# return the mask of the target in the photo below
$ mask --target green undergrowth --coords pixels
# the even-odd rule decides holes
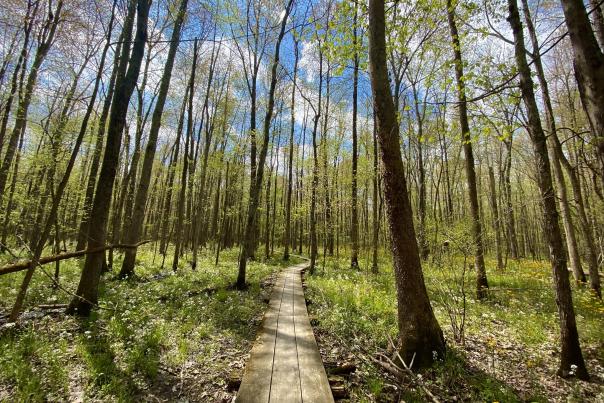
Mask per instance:
[[[252,342],[266,306],[264,300],[270,290],[263,285],[268,277],[279,268],[298,262],[294,258],[288,263],[278,260],[250,262],[248,268],[248,291],[236,291],[231,286],[236,276],[238,250],[223,251],[219,265],[215,267],[213,253],[201,256],[197,271],[191,271],[186,259],[182,259],[180,270],[173,274],[170,260],[161,269],[161,255],[154,256],[151,247],[139,251],[135,279],[115,280],[113,271],[106,274],[100,292],[100,308],[95,310],[89,320],[67,317],[60,313],[43,316],[35,309],[25,312],[21,325],[0,331],[0,401],[63,401],[67,400],[134,401],[152,396],[170,400],[187,397],[187,393],[222,387],[233,363],[243,365],[240,361]],[[62,290],[53,289],[47,276],[38,271],[34,277],[26,302],[28,309],[39,305],[69,303],[70,296]],[[0,313],[8,311],[24,273],[0,276]],[[60,283],[66,290],[75,290],[79,277],[81,261],[73,259],[61,262]],[[55,271],[53,265],[43,267],[49,274]],[[121,262],[121,256],[116,256],[116,272]],[[194,374],[190,381],[186,374]]]
[[[559,355],[559,331],[549,262],[527,260],[509,261],[505,270],[497,270],[494,260],[486,259],[490,290],[487,301],[478,301],[475,297],[475,279],[471,259],[444,254],[423,263],[424,276],[433,307],[447,339],[448,353],[446,359],[422,375],[427,386],[444,401],[549,401],[555,396],[573,401],[585,401],[584,382],[559,380],[554,376]],[[346,344],[358,355],[357,359],[366,373],[357,384],[352,383],[352,401],[374,399],[381,402],[393,398],[380,371],[373,365],[368,364],[362,358],[388,349],[391,340],[396,340],[397,320],[396,293],[390,259],[381,253],[378,275],[370,273],[367,259],[361,265],[361,270],[351,270],[349,258],[342,254],[342,258],[321,258],[314,275],[306,277],[310,313],[318,330],[335,344]],[[604,398],[601,382],[604,359],[604,305],[587,288],[573,285],[573,294],[578,326],[585,357],[596,382],[589,385],[592,395],[586,399]],[[463,315],[463,293],[466,297],[465,342],[455,341],[451,317],[459,324]],[[401,396],[406,401],[426,401],[426,396],[416,388],[405,387]],[[555,381],[555,391],[543,382],[545,378]]]

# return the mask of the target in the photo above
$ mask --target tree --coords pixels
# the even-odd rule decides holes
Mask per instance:
[[[179,9],[175,19],[169,50],[160,85],[160,88],[152,118],[152,122],[145,153],[140,181],[135,200],[132,219],[125,238],[126,244],[135,244],[139,241],[144,218],[146,201],[157,144],[158,137],[162,116],[167,94],[169,89],[175,57],[179,42],[181,29],[185,16],[187,8],[188,0],[181,0]],[[136,258],[136,248],[131,248],[126,250],[119,276],[123,278],[130,276],[134,271],[134,267]],[[192,89],[194,82],[197,53],[197,42],[195,42],[191,80],[189,92],[192,100]],[[193,130],[190,126],[188,130]]]
[[[354,270],[359,268],[358,259],[359,244],[358,237],[359,229],[357,192],[358,150],[357,116],[358,114],[358,87],[359,65],[359,58],[357,46],[358,36],[357,30],[358,16],[358,0],[354,0],[354,7],[353,32],[353,45],[354,49],[353,62],[353,93],[352,141],[352,184],[351,189],[352,193],[351,226],[351,266]]]
[[[414,366],[419,367],[430,365],[436,357],[443,357],[445,352],[445,344],[442,332],[433,312],[424,282],[411,209],[400,151],[399,132],[394,103],[391,95],[386,60],[385,17],[384,1],[380,0],[369,0],[369,61],[371,81],[377,125],[377,133],[383,170],[383,179],[386,209],[391,239],[397,297],[400,352],[401,358],[408,364],[414,356]]]
[[[47,17],[41,30],[38,35],[38,45],[32,66],[30,70],[24,92],[19,100],[16,119],[8,143],[2,164],[0,166],[0,200],[3,197],[9,170],[16,152],[17,144],[22,131],[25,131],[28,113],[32,98],[34,88],[36,84],[40,69],[54,41],[56,32],[61,20],[61,11],[63,7],[63,0],[58,0],[54,13],[52,10],[52,4],[49,0],[49,8]]]
[[[285,228],[284,251],[284,260],[289,260],[290,250],[290,245],[292,237],[291,228],[291,213],[292,201],[293,179],[293,162],[294,144],[295,122],[295,106],[297,78],[299,57],[299,39],[297,39],[294,32],[294,60],[293,81],[290,107],[291,111],[291,122],[288,152],[288,182],[286,206]]]
[[[250,197],[248,208],[242,252],[239,258],[239,266],[238,275],[236,283],[237,288],[242,289],[246,287],[246,272],[247,260],[254,246],[255,238],[254,233],[256,226],[257,212],[261,187],[262,188],[264,167],[270,139],[269,134],[275,99],[275,93],[277,82],[277,69],[279,64],[280,50],[282,40],[285,35],[285,30],[294,0],[288,0],[283,18],[280,23],[280,30],[275,47],[275,53],[271,68],[271,76],[267,107],[263,130],[263,141],[257,165],[257,171],[253,179],[253,185],[250,191]]]
[[[129,100],[133,92],[140,69],[147,37],[147,29],[150,0],[131,0],[128,9],[128,14],[123,26],[124,33],[122,51],[116,77],[115,91],[111,106],[105,151],[90,215],[90,222],[88,230],[88,247],[92,249],[104,246],[106,241],[106,228],[109,209],[117,169],[123,131],[125,126]],[[98,288],[104,256],[104,252],[97,252],[86,256],[82,272],[76,293],[67,310],[68,313],[88,316],[98,300]],[[136,8],[136,31],[131,54],[129,45],[131,41],[135,10]]]
[[[508,19],[514,35],[514,46],[516,63],[520,77],[520,87],[528,118],[528,130],[533,146],[536,161],[537,175],[537,180],[541,195],[545,233],[550,251],[550,256],[560,323],[560,341],[561,345],[560,364],[558,375],[565,377],[575,374],[580,380],[589,378],[580,346],[572,299],[572,294],[569,281],[561,232],[559,227],[555,196],[552,183],[551,171],[545,134],[542,128],[538,109],[534,94],[532,77],[526,58],[526,50],[524,42],[524,35],[517,6],[516,0],[508,0],[509,14]]]
[[[574,56],[574,68],[584,110],[587,115],[593,138],[593,145],[599,158],[600,170],[600,181],[604,184],[604,54],[597,41],[591,26],[584,4],[582,0],[561,0],[566,23],[570,37]]]
[[[454,57],[455,75],[457,83],[459,117],[463,146],[465,157],[465,162],[470,208],[472,219],[472,230],[475,253],[476,285],[476,292],[478,299],[483,299],[487,297],[488,284],[484,259],[484,249],[478,198],[472,141],[468,119],[467,106],[467,101],[465,89],[463,63],[460,40],[455,17],[455,8],[452,3],[452,0],[447,0],[447,14]]]

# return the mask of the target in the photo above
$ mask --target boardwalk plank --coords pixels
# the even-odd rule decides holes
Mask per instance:
[[[296,326],[297,344],[300,372],[302,395],[303,402],[322,403],[329,403],[334,402],[328,380],[310,323],[307,311],[300,275],[297,275],[297,280],[295,290],[295,306],[296,308],[294,317]]]
[[[298,368],[298,359],[296,343],[296,332],[294,320],[294,296],[295,278],[296,274],[290,270],[285,271],[286,278],[277,331],[277,336],[273,366],[270,399],[271,402],[302,402],[302,395],[300,389],[300,374]]]
[[[242,403],[277,403],[284,402],[330,403],[334,401],[308,317],[301,280],[301,272],[307,265],[302,264],[287,268],[281,272],[277,281],[260,331],[248,361],[236,401]]]
[[[251,351],[250,357],[246,365],[244,376],[238,392],[236,401],[239,403],[267,403],[269,400],[272,369],[274,351],[278,321],[279,311],[283,294],[284,279],[281,275],[275,284],[268,308],[255,343]]]

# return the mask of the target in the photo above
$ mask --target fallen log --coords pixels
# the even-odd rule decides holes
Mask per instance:
[[[42,265],[72,258],[79,257],[89,254],[101,252],[111,249],[131,249],[136,248],[144,244],[151,242],[150,240],[145,240],[133,245],[119,244],[109,245],[83,250],[58,254],[50,256],[42,257],[39,259],[38,264]],[[0,275],[2,275],[27,270],[31,264],[31,260],[24,260],[19,262],[1,267],[0,270]]]

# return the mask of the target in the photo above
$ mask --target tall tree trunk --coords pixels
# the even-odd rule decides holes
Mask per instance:
[[[93,111],[96,98],[101,81],[106,57],[110,45],[115,13],[116,1],[114,1],[108,29],[106,44],[101,55],[100,65],[98,70],[92,95],[83,118],[77,138],[65,171],[61,180],[58,185],[57,189],[53,191],[53,200],[51,208],[41,232],[34,250],[30,265],[24,277],[18,294],[10,314],[10,321],[16,321],[21,311],[28,288],[45,246],[53,225],[54,225],[57,233],[56,235],[57,253],[59,252],[58,242],[58,225],[57,214],[63,194],[67,186],[68,182],[82,143],[87,130],[89,120]],[[61,121],[58,130],[63,131],[67,120],[66,112],[72,108],[67,106],[68,102],[73,102],[73,97],[79,76],[87,64],[88,60],[86,60],[76,78],[62,114]],[[57,284],[59,267],[57,262],[55,277],[55,285]],[[54,186],[53,182],[50,186]]]
[[[0,252],[5,252],[5,248],[7,244],[7,239],[9,232],[10,223],[10,219],[11,213],[14,207],[14,199],[18,175],[18,171],[20,163],[21,154],[23,149],[24,137],[24,131],[22,131],[20,138],[16,156],[15,158],[15,162],[13,165],[13,169],[11,181],[9,189],[9,194],[6,207],[2,232],[1,241]]]
[[[319,77],[318,100],[318,105],[313,120],[312,144],[313,152],[313,168],[311,190],[310,223],[310,266],[309,270],[311,274],[314,272],[318,253],[318,243],[316,226],[317,216],[316,210],[317,198],[317,190],[319,179],[319,166],[317,146],[317,135],[318,127],[321,111],[322,94],[323,72],[323,55],[322,50],[319,50]]]
[[[517,228],[515,220],[514,208],[512,201],[511,173],[512,151],[512,138],[508,138],[505,142],[507,152],[506,156],[505,165],[503,171],[503,183],[505,208],[506,224],[506,230],[508,241],[508,246],[512,259],[518,259],[520,255],[517,236]]]
[[[195,73],[197,61],[197,41],[195,41],[193,63],[189,81],[188,116],[187,131],[185,134],[185,145],[183,157],[183,165],[181,178],[179,198],[177,208],[177,221],[175,227],[175,249],[172,266],[173,271],[177,271],[180,256],[183,252],[184,248],[183,241],[184,229],[183,225],[185,209],[185,199],[187,187],[187,179],[189,159],[189,146],[193,146],[191,141],[193,130],[193,105],[194,93]]]
[[[96,184],[97,176],[103,150],[103,146],[107,120],[109,113],[113,96],[115,89],[115,84],[119,61],[119,56],[122,50],[124,33],[122,33],[119,38],[118,44],[116,48],[112,71],[108,86],[106,97],[104,101],[101,113],[99,117],[95,144],[87,183],[85,196],[82,211],[82,215],[77,236],[76,250],[82,250],[86,247],[88,239],[87,238],[90,220],[90,212],[92,205]]]
[[[353,77],[352,134],[352,175],[351,192],[352,190],[351,202],[352,206],[351,211],[351,268],[355,269],[359,268],[358,258],[359,248],[359,241],[358,196],[357,172],[358,168],[358,134],[357,130],[358,110],[358,82],[359,70],[358,40],[357,26],[358,18],[358,0],[354,0],[353,38],[354,55],[353,56]]]
[[[291,226],[291,211],[292,199],[293,177],[293,157],[294,145],[295,123],[295,99],[297,80],[297,74],[299,58],[299,40],[294,37],[294,72],[290,107],[291,109],[291,123],[289,141],[288,172],[288,183],[286,201],[286,206],[284,250],[284,260],[289,260],[290,254],[290,244],[292,239]]]
[[[433,312],[426,289],[422,272],[420,256],[415,234],[412,211],[407,191],[407,186],[400,148],[399,129],[390,88],[386,60],[385,21],[384,0],[369,0],[369,61],[372,90],[377,121],[377,132],[383,169],[384,189],[388,222],[392,240],[392,249],[397,297],[400,356],[408,365],[414,358],[414,368],[429,366],[437,357],[444,357],[445,345],[443,334]]]
[[[573,192],[574,202],[578,213],[581,229],[586,245],[586,251],[590,280],[590,286],[599,298],[601,298],[601,287],[598,266],[598,254],[592,228],[597,228],[597,226],[592,226],[589,221],[579,180],[576,169],[572,167],[570,163],[563,153],[561,145],[557,137],[554,140],[556,149],[562,163],[570,179]]]
[[[537,36],[532,20],[527,0],[522,0],[523,10],[526,24],[533,50],[533,60],[541,89],[545,110],[546,123],[550,132],[550,153],[552,166],[557,188],[558,198],[564,226],[566,242],[572,271],[576,281],[582,283],[586,281],[584,272],[581,266],[580,256],[575,231],[572,220],[566,185],[560,161],[561,157],[554,138],[557,137],[557,129],[553,112],[548,86],[539,52],[539,44]]]
[[[581,379],[589,378],[582,355],[576,323],[569,278],[567,270],[562,238],[558,222],[558,215],[553,187],[545,133],[542,128],[539,113],[534,94],[531,72],[527,62],[523,31],[517,6],[516,0],[508,0],[509,12],[508,20],[511,26],[514,36],[515,59],[520,77],[520,88],[527,112],[528,118],[528,129],[537,162],[537,180],[541,195],[543,211],[543,220],[545,228],[545,235],[548,241],[558,308],[560,320],[560,332],[561,354],[558,374],[563,377],[574,375]]]
[[[420,113],[419,100],[419,96],[416,83],[412,83],[415,116],[418,128],[417,137],[417,156],[418,178],[418,214],[419,218],[418,222],[419,226],[418,232],[418,236],[420,252],[420,256],[425,260],[428,256],[429,252],[425,227],[426,215],[426,170],[424,162],[424,157],[423,144],[424,140],[423,125],[424,116]]]
[[[328,127],[329,111],[331,88],[331,71],[330,63],[327,64],[326,89],[326,93],[325,112],[323,122],[321,141],[322,142],[323,158],[322,162],[323,168],[323,180],[325,203],[325,247],[331,257],[333,256],[334,240],[333,232],[332,205],[330,190],[328,156]]]
[[[137,16],[136,33],[130,57],[126,57],[130,52],[129,46],[123,46],[116,81],[116,87],[110,113],[106,147],[95,196],[91,211],[91,216],[88,234],[88,248],[96,248],[104,246],[106,242],[106,228],[109,209],[117,169],[123,130],[125,126],[129,100],[135,86],[139,74],[147,37],[147,29],[150,0],[131,0],[127,17],[124,23],[124,43],[130,43],[132,36],[132,30],[135,5],[137,9]],[[104,255],[104,251],[86,255],[85,261],[77,291],[67,310],[68,313],[88,316],[91,310],[98,300],[98,288]]]
[[[590,23],[583,0],[561,0],[565,17],[566,24],[569,32],[574,56],[574,66],[582,103],[588,118],[592,133],[594,144],[600,165],[600,180],[604,184],[604,54],[597,41]]]
[[[487,295],[488,284],[484,260],[484,254],[483,239],[479,208],[473,150],[468,118],[463,66],[460,41],[457,27],[455,19],[455,10],[451,0],[447,0],[447,13],[454,56],[456,81],[458,90],[460,127],[462,132],[462,138],[465,157],[465,161],[468,190],[472,220],[472,227],[473,239],[475,250],[476,287],[477,299],[485,299]]]
[[[279,63],[281,42],[284,36],[288,18],[290,14],[294,0],[289,0],[286,7],[284,16],[280,25],[280,30],[275,47],[275,54],[271,69],[271,77],[267,107],[263,130],[263,142],[257,164],[257,171],[251,188],[242,250],[239,260],[238,274],[236,285],[237,289],[244,289],[246,286],[246,272],[247,260],[250,255],[252,249],[255,245],[255,229],[257,228],[256,219],[259,202],[259,196],[263,181],[263,172],[270,139],[269,135],[275,100],[275,95],[277,80],[277,68]]]
[[[142,229],[149,185],[157,146],[157,142],[165,103],[170,84],[175,57],[178,47],[181,29],[187,9],[188,0],[181,0],[179,10],[175,20],[169,49],[152,118],[151,128],[149,133],[138,190],[135,198],[132,219],[125,238],[125,244],[135,245],[139,240]],[[137,249],[131,248],[125,250],[125,254],[119,276],[123,278],[133,275]],[[192,105],[192,88],[194,84],[195,72],[197,57],[197,42],[195,40],[192,72],[189,87],[189,101]],[[192,130],[189,124],[188,131]],[[191,115],[191,109],[188,114]]]
[[[201,203],[202,209],[195,209],[193,216],[192,259],[192,265],[195,269],[197,262],[198,246],[200,242],[202,225],[200,224],[203,214],[203,207],[205,203],[207,193],[206,186],[208,161],[213,134],[213,125],[210,121],[209,105],[212,85],[214,79],[215,69],[221,46],[213,46],[208,75],[208,79],[202,112],[202,117],[197,138],[198,138],[198,148],[201,140],[201,130],[205,130],[205,139],[202,154],[202,160],[199,181],[199,188],[197,194],[197,203]],[[195,165],[198,157],[194,157],[194,163]],[[195,170],[191,170],[192,176]],[[228,86],[227,88],[227,99],[228,97]]]

